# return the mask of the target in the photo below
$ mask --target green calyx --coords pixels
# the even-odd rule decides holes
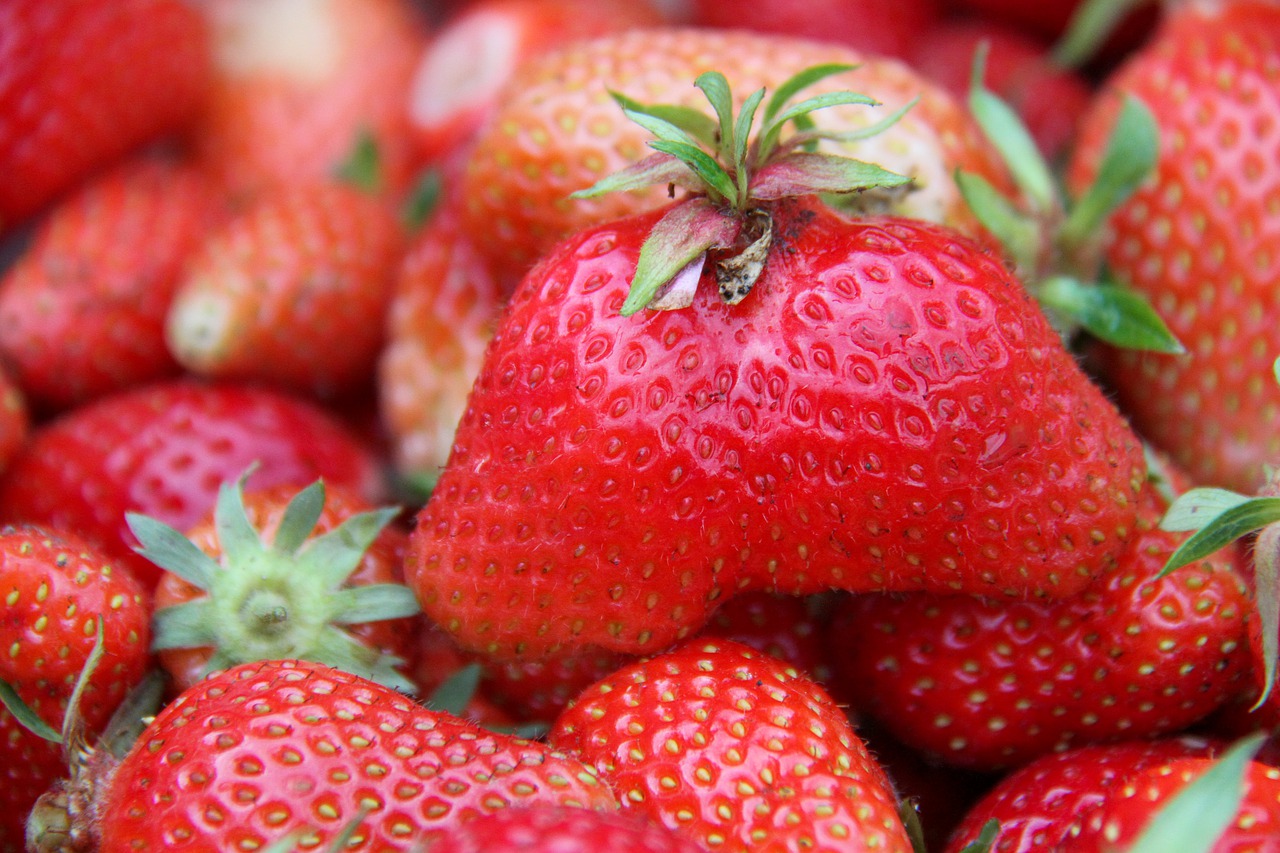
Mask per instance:
[[[626,115],[656,137],[649,144],[657,153],[572,195],[577,199],[662,184],[688,190],[694,197],[674,206],[653,230],[641,253],[631,291],[621,311],[625,316],[646,308],[669,310],[688,306],[709,251],[721,252],[716,269],[721,295],[732,305],[746,296],[761,272],[771,239],[766,204],[785,198],[813,194],[835,195],[906,185],[911,179],[862,161],[816,151],[823,140],[849,141],[882,132],[903,116],[910,104],[873,126],[854,133],[827,133],[816,128],[811,116],[817,110],[843,105],[875,106],[879,103],[864,95],[841,91],[794,100],[803,90],[828,77],[854,68],[841,63],[810,67],[784,82],[767,100],[764,88],[751,93],[736,114],[730,86],[723,74],[714,71],[701,74],[695,82],[712,107],[714,118],[693,108],[671,105],[643,105],[619,93],[611,93]],[[759,132],[752,134],[759,113]]]
[[[1115,346],[1175,354],[1186,351],[1145,298],[1112,277],[1100,261],[1100,236],[1110,215],[1140,186],[1155,167],[1159,142],[1155,122],[1146,106],[1132,96],[1125,101],[1099,166],[1097,178],[1078,198],[1068,200],[1029,132],[1012,108],[984,85],[985,50],[980,48],[975,58],[969,101],[970,113],[1005,161],[1019,192],[1016,200],[1005,196],[981,176],[959,171],[955,180],[969,206],[989,233],[1002,245],[1011,264],[1064,338],[1069,339],[1080,329]]]
[[[257,660],[304,659],[334,666],[410,694],[414,684],[396,670],[404,661],[362,644],[341,626],[412,616],[421,610],[411,590],[401,584],[346,585],[364,554],[399,510],[388,508],[355,514],[324,534],[313,535],[326,499],[320,480],[297,493],[290,501],[272,541],[268,543],[249,521],[242,498],[245,475],[220,489],[215,510],[215,527],[223,555],[216,561],[174,528],[146,516],[130,512],[126,521],[141,544],[138,553],[207,593],[205,597],[157,610],[153,618],[153,648],[157,650],[210,647],[214,650],[207,669],[211,671]]]

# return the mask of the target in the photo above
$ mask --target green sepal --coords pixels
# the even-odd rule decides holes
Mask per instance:
[[[320,535],[309,539],[297,553],[304,558],[310,569],[330,587],[338,587],[354,572],[366,552],[381,532],[400,513],[397,508],[390,507],[351,515],[339,525]]]
[[[741,168],[745,162],[755,115],[766,93],[765,88],[760,88],[751,93],[746,99],[734,125],[734,144],[732,161],[741,175],[745,170]]]
[[[1171,354],[1182,354],[1186,350],[1144,296],[1128,288],[1112,284],[1087,284],[1069,276],[1053,276],[1040,283],[1036,290],[1036,297],[1045,308],[1085,329],[1096,338],[1119,347]]]
[[[62,744],[62,734],[43,720],[36,713],[17,693],[14,687],[5,681],[0,680],[0,703],[24,729],[49,742],[57,744]]]
[[[1179,532],[1194,531],[1202,529],[1215,517],[1224,512],[1249,501],[1250,497],[1236,492],[1214,487],[1196,487],[1178,496],[1167,510],[1160,522],[1160,527],[1166,531]]]
[[[621,93],[610,91],[611,96],[627,115],[635,113],[653,116],[675,127],[694,139],[710,147],[715,147],[717,130],[716,122],[696,108],[679,105],[657,104],[643,104]]]
[[[1240,538],[1280,520],[1280,497],[1256,497],[1247,499],[1205,517],[1202,525],[1194,534],[1181,544],[1169,558],[1158,576],[1162,577],[1179,568],[1215,553]],[[1166,514],[1166,519],[1173,515],[1173,524],[1177,525],[1190,511],[1180,504],[1202,500],[1201,489],[1193,489],[1179,498]],[[1166,520],[1160,524],[1167,529],[1194,529],[1189,527],[1166,527]]]
[[[100,664],[105,653],[104,624],[102,617],[98,615],[95,619],[95,639],[88,655],[78,674],[71,693],[68,698],[61,731],[55,730],[38,716],[34,710],[22,700],[13,686],[0,679],[0,702],[21,725],[44,740],[70,747],[82,736],[83,716],[80,709],[84,693],[91,678]]]
[[[382,187],[382,159],[376,138],[368,129],[360,131],[347,157],[334,168],[333,176],[340,181],[368,193],[375,193]]]
[[[157,566],[178,576],[188,583],[207,592],[215,576],[220,569],[216,561],[200,549],[179,531],[163,522],[135,512],[126,512],[126,523],[141,545],[133,550]]]
[[[630,290],[620,312],[625,316],[632,315],[650,304],[663,286],[698,257],[713,247],[732,245],[741,226],[735,217],[725,215],[705,198],[698,197],[679,204],[669,210],[656,224],[641,249]]]
[[[473,662],[455,671],[438,686],[426,700],[426,706],[433,710],[462,717],[467,707],[476,694],[483,672],[482,665]]]
[[[708,187],[732,206],[736,206],[739,196],[735,181],[714,158],[693,144],[662,139],[658,139],[648,143],[653,149],[674,156],[689,167]]]
[[[1000,830],[999,822],[993,818],[984,824],[977,838],[961,849],[960,853],[989,853],[992,849]]]
[[[1040,236],[1040,230],[1036,223],[1021,212],[982,175],[957,169],[954,176],[957,186],[966,202],[984,228],[992,234],[1009,255],[1019,271],[1034,271]]]
[[[808,67],[793,75],[777,87],[766,105],[763,115],[763,120],[768,123],[778,114],[787,103],[801,91],[828,77],[856,69],[857,65],[841,63],[827,63]]]
[[[286,554],[291,554],[297,551],[315,529],[321,517],[326,499],[326,491],[322,480],[318,480],[294,495],[287,505],[272,542],[272,546],[276,551]]]
[[[676,142],[696,148],[698,139],[697,135],[692,135],[680,126],[653,112],[648,107],[632,108],[624,105],[623,112],[628,118],[648,131],[657,139],[672,142]],[[622,96],[614,94],[615,100],[619,100]]]
[[[345,631],[328,625],[320,633],[308,659],[372,680],[403,693],[411,695],[418,689],[413,682],[398,671],[397,667],[404,663],[400,658],[382,653],[376,649],[366,646]]]
[[[1263,527],[1254,544],[1253,555],[1255,607],[1260,621],[1259,630],[1262,643],[1263,685],[1253,711],[1267,702],[1275,685],[1276,678],[1277,660],[1280,656],[1280,526],[1273,523]]]
[[[155,714],[163,707],[168,680],[163,670],[151,669],[143,677],[126,695],[111,716],[98,743],[98,747],[118,759],[123,759],[146,728]]]
[[[1012,107],[985,86],[983,80],[987,50],[984,43],[975,53],[969,97],[970,112],[987,138],[999,152],[1021,190],[1036,211],[1049,211],[1054,205],[1057,197],[1052,172],[1023,121]]]
[[[803,194],[856,192],[879,187],[898,187],[910,182],[911,178],[885,169],[877,165],[849,158],[798,151],[776,158],[754,175],[749,189],[753,198],[766,201]]]
[[[1128,848],[1127,853],[1165,853],[1176,850],[1180,853],[1209,853],[1216,848],[1218,840],[1235,819],[1245,796],[1245,777],[1251,762],[1267,736],[1267,732],[1258,732],[1232,744],[1208,769],[1161,805],[1138,837]]]
[[[332,597],[335,612],[331,620],[334,624],[354,624],[414,616],[422,611],[417,599],[409,588],[401,584],[385,583],[349,587],[336,591]]]
[[[401,221],[408,231],[415,232],[429,220],[438,208],[444,192],[444,183],[438,169],[428,167],[418,176],[405,202],[400,209]]]
[[[898,800],[898,815],[906,831],[913,853],[928,853],[927,845],[921,820],[916,801],[910,797]]]
[[[721,158],[733,162],[732,157],[737,147],[735,140],[735,125],[731,88],[723,73],[716,71],[709,71],[701,74],[695,79],[694,86],[702,90],[717,116],[719,139],[716,147]]]
[[[1096,178],[1084,193],[1072,206],[1061,231],[1061,241],[1068,247],[1080,246],[1093,239],[1113,211],[1132,195],[1155,168],[1159,152],[1159,133],[1154,117],[1142,101],[1131,95],[1126,95],[1114,128],[1109,137]]]
[[[243,487],[253,469],[249,469],[234,482],[224,482],[219,489],[214,511],[214,524],[224,561],[236,564],[247,563],[265,550],[261,537],[250,521],[243,503]]]
[[[658,152],[630,166],[606,176],[590,187],[572,193],[569,197],[577,199],[590,198],[609,193],[636,190],[659,184],[675,184],[688,189],[701,189],[696,175],[685,163],[669,154]]]
[[[200,648],[215,645],[217,640],[215,619],[211,618],[214,608],[212,600],[207,597],[200,597],[182,603],[156,609],[152,615],[152,637],[151,650],[155,652],[176,649]]]
[[[809,115],[818,110],[841,105],[855,105],[878,106],[880,102],[865,95],[851,92],[833,92],[806,99],[787,108],[774,117],[766,118],[760,135],[756,143],[757,152],[755,156],[758,161],[768,157],[777,145],[782,131],[787,123]]]
[[[1155,0],[1084,0],[1074,11],[1063,36],[1051,51],[1051,61],[1061,68],[1080,68],[1091,60],[1119,23],[1133,10]]]
[[[857,129],[844,131],[815,131],[811,133],[798,134],[782,144],[779,148],[808,146],[823,140],[845,143],[857,142],[880,135],[895,125],[920,102],[918,94],[905,104],[890,113],[881,120]]]

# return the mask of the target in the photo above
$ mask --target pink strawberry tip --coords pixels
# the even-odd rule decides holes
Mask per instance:
[[[1154,168],[1159,150],[1158,130],[1149,109],[1135,97],[1126,98],[1105,149],[1095,181],[1077,198],[1069,199],[1060,191],[1051,169],[1016,111],[984,85],[986,45],[982,45],[975,54],[968,108],[982,131],[1002,157],[1018,189],[1018,198],[1007,197],[980,175],[959,170],[954,177],[965,201],[983,226],[1002,246],[1009,262],[1064,339],[1068,341],[1080,330],[1119,347],[1174,354],[1186,351],[1145,297],[1109,276],[1101,260],[1101,239],[1107,219],[1146,179]]]
[[[208,595],[158,610],[153,615],[153,650],[212,648],[207,673],[259,660],[304,659],[336,667],[408,694],[415,693],[414,683],[398,670],[405,661],[362,644],[341,626],[413,616],[421,611],[413,591],[401,584],[347,585],[348,580],[383,529],[400,513],[393,506],[352,515],[327,533],[313,535],[326,501],[323,480],[314,482],[291,497],[271,543],[252,525],[243,506],[244,484],[252,468],[233,483],[224,483],[218,494],[213,519],[223,554],[215,561],[180,532],[159,520],[135,513],[127,514],[127,523],[141,545],[135,551]]]
[[[620,313],[630,316],[642,309],[671,310],[689,306],[709,253],[717,252],[716,272],[720,295],[732,305],[748,295],[766,262],[772,238],[771,203],[787,198],[816,194],[839,195],[908,185],[912,179],[863,161],[816,151],[824,140],[847,142],[875,135],[892,126],[914,105],[914,101],[867,128],[842,134],[818,130],[810,115],[818,110],[841,105],[878,106],[879,101],[846,90],[822,94],[791,103],[800,92],[826,78],[855,68],[845,64],[825,64],[805,69],[781,84],[766,103],[764,88],[752,92],[735,115],[730,85],[722,73],[710,70],[694,81],[714,110],[715,118],[693,108],[671,105],[643,105],[619,93],[610,92],[626,116],[656,136],[648,145],[657,152],[571,196],[579,199],[662,184],[687,190],[692,196],[674,205],[656,225],[642,247],[631,287]],[[760,130],[753,134],[757,112],[762,108]]]

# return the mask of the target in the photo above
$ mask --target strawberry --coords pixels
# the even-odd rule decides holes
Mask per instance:
[[[896,802],[886,777],[847,723],[843,712],[820,687],[773,658],[733,642],[697,641],[623,669],[584,691],[556,722],[547,737],[552,744],[581,756],[617,791],[624,810],[646,816],[711,849],[850,851],[861,850],[907,851],[911,847],[897,814]]]
[[[160,712],[116,768],[90,782],[89,809],[66,816],[38,810],[34,817],[42,827],[66,820],[98,850],[255,849],[290,838],[304,848],[324,849],[349,822],[359,819],[350,843],[376,850],[414,850],[452,825],[519,804],[555,804],[606,810],[618,808],[612,795],[588,766],[540,744],[487,732],[457,718],[428,710],[386,687],[319,664],[285,661],[241,665],[196,685]]]
[[[244,493],[244,476],[221,487],[214,512],[185,535],[151,518],[130,514],[127,522],[141,545],[138,552],[165,569],[155,593],[155,648],[178,691],[193,685],[209,672],[255,661],[298,658],[322,662],[408,693],[416,688],[402,672],[418,605],[402,582],[400,569],[405,535],[387,525],[399,510],[374,510],[346,488],[326,489],[322,479],[300,491],[285,485]]]
[[[1181,538],[1157,526],[1169,501],[1154,484],[1144,489],[1137,533],[1118,561],[1077,597],[1051,602],[1010,602],[937,595],[868,596],[851,599],[838,611],[830,634],[838,678],[852,702],[900,739],[938,761],[985,771],[1020,765],[1041,754],[1086,744],[1162,735],[1181,730],[1218,708],[1238,690],[1248,668],[1247,616],[1254,610],[1238,567],[1245,561],[1229,551],[1215,562],[1203,561],[1164,578],[1159,575]]]
[[[1078,367],[1016,280],[980,247],[944,226],[896,218],[846,219],[804,192],[806,176],[825,187],[902,180],[856,160],[818,158],[790,147],[735,142],[730,118],[711,142],[750,160],[716,173],[655,116],[639,116],[667,135],[654,148],[688,155],[718,188],[663,210],[587,229],[559,245],[520,283],[486,354],[448,464],[412,535],[405,570],[427,613],[466,646],[499,658],[537,658],[563,648],[598,646],[628,653],[653,652],[700,629],[724,597],[753,587],[798,595],[830,588],[1069,596],[1120,554],[1133,528],[1145,464],[1133,433]],[[689,184],[693,174],[672,154],[604,182],[626,187],[649,177]],[[771,101],[762,138],[777,141],[787,114]],[[707,74],[699,84],[727,96],[725,79]]]
[[[48,3],[43,0],[8,0],[0,6],[0,175],[0,232],[32,215],[94,172],[147,142],[182,130],[193,119],[210,81],[211,59],[208,31],[199,13],[183,0],[121,0],[109,3]]]
[[[402,250],[403,234],[394,214],[381,201],[354,188],[335,183],[320,183],[261,197],[255,205],[208,237],[184,270],[165,321],[165,338],[177,361],[194,373],[209,377],[259,380],[323,397],[332,397],[369,381],[383,338],[383,321],[391,296],[392,276]]]
[[[31,527],[6,527],[0,530],[0,633],[0,680],[46,726],[62,730],[74,688],[100,637],[102,659],[87,679],[78,708],[80,725],[91,734],[99,732],[116,707],[142,677],[149,662],[149,594],[124,566],[113,565],[106,555],[74,536]],[[65,773],[67,764],[60,746],[21,726],[8,708],[0,707],[0,850],[21,850],[26,816],[40,794]]]
[[[460,228],[455,210],[447,207],[437,212],[416,238],[399,265],[388,310],[387,339],[377,364],[378,408],[390,439],[394,466],[401,477],[428,486],[433,485],[448,456],[455,431],[506,294],[471,237]]]
[[[54,411],[136,385],[177,375],[180,370],[164,343],[163,322],[185,261],[226,212],[209,184],[194,169],[148,156],[135,159],[91,181],[54,207],[39,227],[29,248],[0,280],[0,351],[29,400],[39,409]]]
[[[31,420],[28,405],[25,397],[6,369],[0,365],[0,473],[1,475],[26,442],[31,432]]]
[[[741,29],[841,43],[870,55],[890,56],[905,60],[912,56],[915,40],[932,25],[939,14],[939,0],[820,0],[799,4],[785,0],[761,0],[748,4],[725,0],[690,0],[689,11],[692,24],[727,29]]]
[[[410,94],[409,115],[422,157],[438,161],[461,149],[493,110],[498,92],[524,62],[555,47],[572,41],[634,28],[660,25],[662,17],[649,3],[626,0],[485,0],[473,3],[453,17],[431,40],[417,65]]]
[[[778,659],[821,683],[829,681],[831,674],[824,645],[820,622],[809,602],[800,598],[755,591],[734,596],[715,612],[700,634],[704,639],[721,638],[741,643]]]
[[[470,234],[484,234],[482,246],[496,267],[518,277],[555,242],[590,225],[662,206],[669,198],[660,188],[570,203],[566,196],[639,159],[645,147],[645,132],[623,121],[606,86],[643,102],[694,106],[699,93],[688,82],[713,67],[734,81],[741,96],[763,85],[772,91],[798,71],[817,64],[838,63],[858,68],[820,81],[815,93],[854,88],[874,96],[891,113],[920,98],[901,120],[875,138],[857,140],[856,154],[916,179],[911,192],[894,192],[885,188],[869,197],[877,208],[948,223],[977,234],[976,222],[963,202],[951,176],[957,167],[979,172],[998,184],[1008,181],[1003,170],[962,109],[946,93],[900,63],[864,55],[839,45],[749,32],[683,28],[657,28],[601,37],[552,51],[526,64],[504,91],[497,110],[479,134],[464,164],[457,191],[462,201],[463,226]],[[823,128],[834,132],[864,130],[883,115],[847,110],[824,119]],[[856,150],[847,142],[828,141],[825,146],[848,154]]]
[[[426,35],[405,0],[338,0],[322,3],[299,3],[292,0],[207,0],[200,5],[210,22],[216,60],[212,90],[190,133],[197,161],[234,197],[247,200],[263,192],[299,186],[331,177],[364,138],[373,141],[382,156],[382,188],[396,193],[406,188],[414,169],[413,146],[405,107],[411,77]]]
[[[1173,456],[1198,482],[1251,492],[1262,482],[1262,464],[1280,456],[1280,387],[1267,380],[1280,342],[1276,324],[1276,266],[1280,259],[1270,248],[1280,237],[1280,171],[1271,163],[1280,93],[1272,79],[1271,63],[1280,49],[1280,10],[1273,2],[1171,4],[1155,37],[1107,82],[1107,94],[1085,118],[1070,178],[1077,186],[1095,171],[1103,138],[1125,93],[1145,102],[1157,125],[1161,145],[1154,175],[1112,216],[1106,256],[1114,274],[1148,297],[1189,352],[1179,356],[1105,349],[1099,366],[1137,430]]]
[[[442,835],[431,848],[436,853],[486,853],[490,851],[528,851],[532,853],[592,853],[605,849],[618,853],[700,853],[705,849],[692,841],[653,823],[622,814],[552,806],[533,806],[496,812],[453,827]]]
[[[132,552],[135,541],[126,524],[125,513],[134,510],[184,530],[192,526],[213,506],[220,484],[238,476],[250,463],[259,462],[251,483],[261,489],[281,482],[301,486],[323,475],[330,484],[350,487],[368,499],[377,500],[383,488],[373,453],[330,415],[310,403],[272,391],[231,384],[209,385],[178,379],[112,395],[80,407],[40,426],[0,480],[0,517],[9,522],[24,521],[76,532],[131,567],[148,586],[158,579],[158,568]]]

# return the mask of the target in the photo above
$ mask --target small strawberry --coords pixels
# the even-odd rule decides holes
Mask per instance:
[[[663,210],[587,229],[559,245],[519,284],[487,353],[443,476],[418,517],[405,572],[430,616],[468,647],[499,658],[535,659],[562,649],[598,646],[626,653],[650,653],[697,632],[726,596],[753,588],[798,595],[834,588],[1057,597],[1075,594],[1121,552],[1132,532],[1145,466],[1137,439],[1079,368],[1015,279],[978,245],[941,225],[890,217],[849,220],[821,203],[810,191],[902,184],[903,178],[862,162],[810,153],[781,133],[792,117],[820,104],[865,102],[848,92],[782,106],[803,82],[841,67],[827,66],[782,87],[783,95],[764,103],[761,134],[748,142],[752,110],[733,118],[728,83],[712,72],[699,78],[723,119],[718,129],[667,110],[645,113],[624,97],[624,106],[661,135],[651,159],[601,184],[627,188],[651,179],[697,187],[696,167],[712,185]],[[728,167],[716,165],[695,140],[723,155]]]
[[[165,321],[165,339],[176,360],[193,373],[207,377],[257,380],[322,397],[332,397],[369,381],[384,338],[384,319],[391,296],[393,272],[401,256],[403,235],[395,216],[382,201],[354,188],[335,183],[318,183],[262,196],[256,204],[209,236],[188,263],[174,293]]]
[[[178,692],[193,685],[209,672],[260,660],[302,659],[325,663],[411,694],[415,685],[402,673],[418,606],[399,574],[405,534],[387,525],[399,511],[394,508],[374,510],[345,488],[326,489],[322,479],[300,491],[285,485],[244,493],[245,476],[220,488],[215,511],[185,534],[161,522],[131,512],[126,518],[140,544],[139,553],[166,570],[155,591],[154,645]]]
[[[624,810],[650,818],[711,849],[848,851],[863,850],[906,851],[911,849],[887,778],[851,729],[841,709],[818,686],[775,659],[733,642],[697,641],[623,669],[588,689],[560,716],[548,736],[550,743],[583,757],[615,790]]]
[[[150,596],[124,566],[114,565],[106,555],[72,535],[31,527],[5,527],[0,533],[0,681],[5,693],[18,699],[46,726],[61,731],[78,678],[100,642],[101,659],[85,682],[78,707],[79,723],[89,733],[98,733],[128,692],[141,680],[150,660],[149,639]],[[40,795],[67,771],[62,747],[21,726],[11,711],[0,705],[0,851],[21,850],[26,816]]]
[[[808,67],[831,63],[850,67],[815,83],[813,93],[829,94],[849,87],[873,95],[892,114],[919,99],[897,123],[869,139],[866,130],[884,116],[867,111],[842,111],[824,119],[824,130],[855,135],[857,155],[915,179],[910,191],[882,188],[863,199],[867,206],[954,225],[975,234],[979,231],[952,178],[957,167],[978,172],[1003,186],[1007,177],[974,125],[947,93],[899,62],[868,56],[836,44],[748,32],[669,27],[631,31],[565,46],[526,64],[503,92],[498,109],[480,133],[465,162],[458,190],[465,230],[486,237],[481,245],[497,268],[521,275],[557,241],[591,225],[657,208],[669,200],[665,186],[571,202],[567,196],[642,158],[648,136],[621,116],[608,92],[619,91],[645,104],[675,104],[686,110],[696,105],[699,92],[688,83],[709,69],[718,69],[736,84],[740,99],[760,86],[775,92],[782,83]],[[847,141],[824,140],[822,148],[850,155],[856,148]]]
[[[159,713],[120,763],[97,779],[89,779],[88,809],[68,815],[38,805],[33,817],[43,826],[67,823],[97,850],[256,850],[287,839],[305,849],[324,849],[346,825],[359,818],[349,843],[357,849],[415,850],[454,824],[520,805],[553,804],[613,811],[617,801],[589,767],[544,745],[488,732],[452,716],[427,710],[388,688],[318,664],[284,661],[241,665],[194,686]],[[52,796],[41,805],[55,806]]]
[[[474,2],[449,20],[428,44],[416,69],[410,94],[409,114],[422,157],[438,161],[461,149],[493,110],[500,90],[524,62],[553,48],[573,41],[628,29],[660,25],[663,17],[647,2],[627,0],[485,0]]]
[[[216,59],[212,89],[190,135],[197,162],[233,197],[247,201],[266,191],[295,188],[331,178],[362,139],[372,139],[382,157],[381,187],[394,193],[406,189],[415,166],[406,108],[410,79],[426,35],[406,0],[336,0],[320,3],[285,0],[206,0],[199,5],[209,20]]]
[[[54,207],[40,225],[29,248],[0,280],[0,352],[30,401],[41,410],[60,410],[105,394],[178,374],[179,368],[164,343],[163,322],[185,261],[226,213],[208,182],[191,168],[149,157],[132,160],[92,181]]]
[[[1140,99],[1152,113],[1159,136],[1159,154],[1153,174],[1111,218],[1105,254],[1113,274],[1147,297],[1188,350],[1180,355],[1105,349],[1100,368],[1138,431],[1169,454],[1200,483],[1251,492],[1262,483],[1262,464],[1280,458],[1280,387],[1270,381],[1271,363],[1280,349],[1280,327],[1275,323],[1280,255],[1273,248],[1280,239],[1280,171],[1274,162],[1280,94],[1273,78],[1273,60],[1280,51],[1280,8],[1272,2],[1168,3],[1159,31],[1106,83],[1106,94],[1083,120],[1080,144],[1068,178],[1077,186],[1096,172],[1104,135],[1113,124],[1124,94]]]
[[[158,568],[132,552],[135,541],[126,525],[127,511],[141,512],[180,529],[188,529],[213,507],[220,484],[236,477],[252,463],[259,463],[251,482],[257,489],[284,482],[300,487],[322,475],[330,484],[349,487],[370,500],[378,500],[383,490],[376,460],[370,450],[330,415],[310,403],[272,391],[231,384],[209,385],[180,379],[112,395],[73,410],[40,426],[0,480],[0,518],[7,522],[23,521],[74,531],[131,567],[148,586],[158,578]]]
[[[0,233],[33,214],[94,172],[151,140],[182,130],[194,117],[210,81],[211,59],[208,32],[200,13],[183,0],[119,0],[109,3],[49,3],[44,0],[8,0],[0,5],[0,175]]]
[[[1137,533],[1126,551],[1090,587],[1075,597],[1052,602],[1011,602],[938,595],[866,596],[850,599],[836,614],[830,634],[838,682],[857,708],[871,716],[901,740],[940,762],[987,771],[1018,765],[1042,754],[1086,744],[1162,735],[1181,730],[1223,705],[1240,687],[1248,669],[1247,617],[1253,609],[1240,569],[1244,559],[1228,552],[1215,562],[1203,561],[1164,578],[1159,575],[1181,538],[1157,526],[1170,500],[1153,484],[1143,491]]]
[[[493,851],[526,851],[530,853],[597,853],[603,849],[613,853],[703,853],[703,846],[651,822],[620,813],[609,813],[576,808],[545,806],[531,806],[502,810],[450,828],[430,847],[431,853],[489,853]]]

